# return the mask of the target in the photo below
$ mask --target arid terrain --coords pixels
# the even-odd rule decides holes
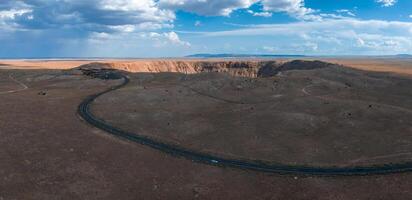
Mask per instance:
[[[397,163],[411,163],[412,158],[412,62],[407,59],[351,59],[328,58],[320,61],[262,60],[140,60],[26,61],[0,60],[0,200],[13,199],[397,199],[409,199],[412,194],[412,172],[357,176],[325,176],[270,173],[209,165],[174,156],[147,146],[112,136],[88,123],[77,114],[78,105],[87,97],[123,83],[120,79],[93,78],[92,70],[111,69],[128,77],[131,81],[121,88],[99,96],[91,105],[91,112],[103,121],[121,129],[179,147],[225,158],[276,164],[328,167],[375,166]]]
[[[224,59],[205,59],[201,60],[197,59],[158,59],[154,60],[146,59],[124,60],[65,60],[0,60],[0,68],[25,69],[70,69],[85,64],[96,62],[109,63],[113,68],[124,70],[131,72],[181,72],[182,67],[175,63],[183,63],[183,66],[191,65],[193,63],[203,63],[225,61]],[[307,60],[315,60],[319,59],[326,62],[339,64],[362,70],[381,72],[397,73],[403,75],[412,75],[412,70],[411,68],[412,58],[387,58],[361,57],[341,57],[337,58],[329,57],[327,58],[307,58]],[[279,62],[284,62],[291,59],[275,59]],[[247,59],[248,62],[254,61],[254,59]],[[240,59],[232,61],[243,61]]]

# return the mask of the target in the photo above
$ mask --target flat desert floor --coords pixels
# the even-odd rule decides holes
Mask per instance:
[[[294,165],[323,166],[369,166],[412,161],[412,62],[408,60],[355,59],[328,59],[323,60],[348,66],[334,65],[322,68],[298,70],[286,70],[276,75],[264,78],[250,76],[252,69],[242,72],[236,67],[236,73],[247,76],[234,76],[227,73],[177,73],[183,65],[179,64],[162,72],[147,72],[161,69],[148,64],[143,71],[131,63],[147,63],[152,61],[112,61],[102,60],[98,62],[115,62],[114,68],[130,70],[121,72],[130,78],[130,83],[124,87],[99,97],[92,105],[91,110],[96,116],[117,127],[168,143],[228,158]],[[412,173],[397,173],[381,175],[349,176],[338,176],[284,175],[206,165],[166,154],[152,148],[114,137],[86,123],[77,113],[77,106],[88,96],[119,84],[122,80],[103,80],[84,75],[81,71],[74,68],[92,61],[5,61],[0,61],[0,200],[17,199],[281,199],[397,199],[409,199],[412,195]]]

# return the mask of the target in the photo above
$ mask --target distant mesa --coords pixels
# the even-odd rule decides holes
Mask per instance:
[[[287,58],[306,57],[303,55],[285,55],[267,54],[195,54],[186,56],[188,58]]]
[[[403,58],[412,58],[412,55],[410,54],[397,54],[396,57]]]

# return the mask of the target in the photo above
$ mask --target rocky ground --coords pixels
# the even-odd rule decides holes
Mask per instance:
[[[94,113],[115,125],[172,143],[225,156],[264,160],[268,162],[301,163],[311,165],[366,165],[410,160],[411,124],[411,78],[392,74],[364,72],[341,67],[336,65],[304,70],[276,70],[280,65],[276,64],[267,69],[273,76],[262,78],[231,72],[227,74],[215,73],[190,74],[162,73],[126,73],[132,80],[127,87],[99,98],[92,108]],[[0,199],[397,199],[409,199],[412,194],[412,174],[408,173],[374,176],[348,177],[320,177],[280,175],[209,166],[174,157],[143,146],[114,138],[84,123],[76,113],[77,106],[87,96],[118,84],[120,80],[102,80],[85,76],[78,70],[27,70],[1,69],[0,77]],[[260,68],[253,68],[253,73],[258,72]]]

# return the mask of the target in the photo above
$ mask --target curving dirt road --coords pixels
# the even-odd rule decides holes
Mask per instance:
[[[28,88],[28,86],[21,82],[17,80],[10,74],[9,77],[9,79],[21,86],[21,89],[13,90],[6,91],[2,92],[0,92],[0,94],[8,94],[17,92],[27,90]]]
[[[121,88],[129,83],[129,78],[122,74],[118,76],[122,76],[123,82],[117,86],[111,88],[102,92],[92,95],[83,100],[81,104],[78,107],[78,113],[86,122],[108,133],[117,137],[144,145],[172,155],[185,158],[196,162],[223,167],[228,167],[274,173],[283,174],[311,175],[328,176],[344,176],[367,175],[394,173],[407,172],[412,171],[412,162],[398,163],[390,163],[382,165],[368,166],[340,167],[324,167],[278,164],[267,164],[260,161],[250,161],[229,159],[191,150],[161,142],[138,134],[125,131],[119,128],[115,127],[96,117],[91,113],[90,108],[91,105],[95,99],[102,95]]]

